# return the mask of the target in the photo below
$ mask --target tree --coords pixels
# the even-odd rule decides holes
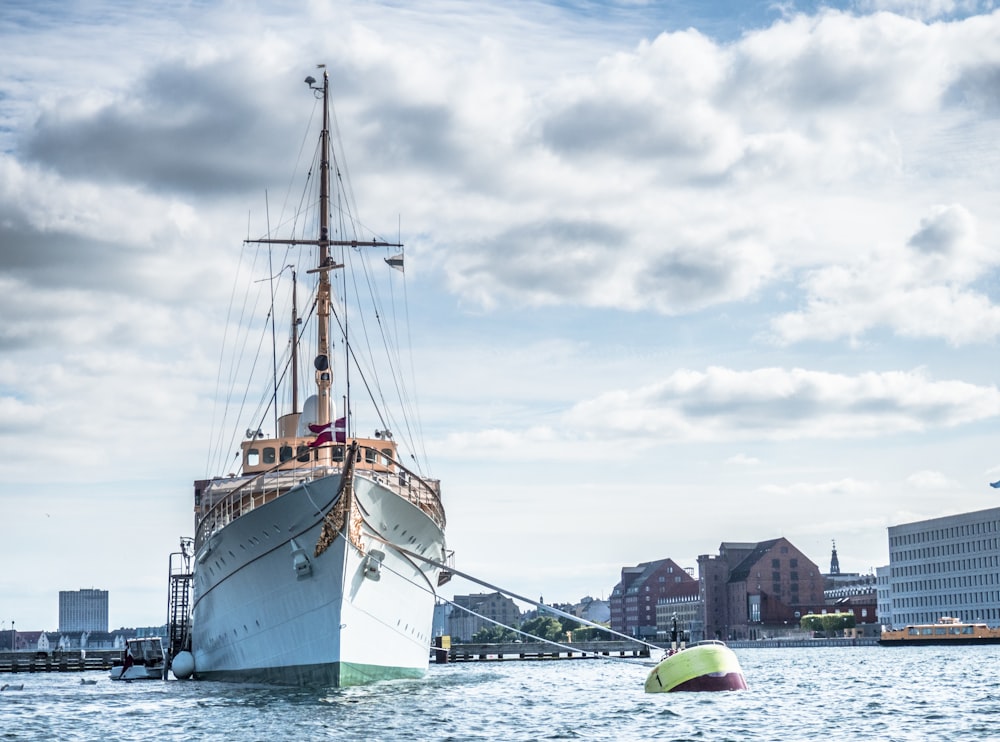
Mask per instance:
[[[549,616],[539,616],[525,622],[521,627],[521,631],[531,635],[545,640],[554,641],[565,641],[566,637],[561,622],[556,618]]]
[[[821,632],[827,637],[831,637],[848,628],[853,628],[856,624],[855,615],[850,612],[838,612],[829,614],[808,614],[802,617],[800,625],[803,630]]]
[[[573,642],[602,641],[610,640],[613,638],[610,633],[603,629],[587,626],[589,627],[580,628],[572,631],[572,638]]]
[[[501,643],[513,641],[517,637],[517,633],[511,628],[503,625],[495,624],[491,624],[482,628],[473,635],[472,641],[476,643]]]
[[[855,618],[853,613],[837,613],[833,614],[827,614],[823,616],[823,629],[827,636],[832,636],[842,631],[847,628],[853,628],[855,625]]]
[[[568,633],[575,631],[583,626],[580,621],[579,621],[574,618],[565,616],[561,616],[557,618],[559,619],[564,637]]]

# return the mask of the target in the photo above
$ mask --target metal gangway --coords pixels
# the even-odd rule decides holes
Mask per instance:
[[[191,562],[193,554],[193,538],[181,537],[180,542],[180,551],[171,553],[169,558],[168,611],[167,625],[168,633],[167,664],[164,674],[166,680],[173,658],[182,651],[190,651],[191,635],[191,597],[193,576]]]

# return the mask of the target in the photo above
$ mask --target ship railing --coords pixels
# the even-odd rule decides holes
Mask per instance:
[[[279,497],[296,485],[327,476],[340,475],[343,467],[319,466],[290,469],[284,461],[269,470],[247,476],[215,479],[206,488],[202,498],[207,498],[209,509],[199,521],[195,537],[195,550],[199,549],[206,539],[242,515]],[[439,480],[425,478],[413,472],[399,462],[385,456],[385,452],[360,444],[359,449],[376,451],[381,458],[382,464],[373,467],[364,455],[355,465],[355,472],[375,481],[422,510],[443,529],[447,522],[441,499]]]
[[[200,519],[195,536],[195,551],[199,549],[206,539],[244,514],[272,501],[298,484],[341,473],[341,468],[327,466],[296,469],[280,469],[276,466],[271,470],[247,476],[214,479],[204,490],[203,499],[207,499],[209,508]]]
[[[440,493],[440,480],[425,478],[413,472],[398,461],[386,455],[385,451],[359,443],[359,450],[375,452],[382,459],[383,465],[375,467],[365,467],[363,462],[369,461],[369,456],[362,456],[361,461],[355,465],[355,473],[361,473],[386,487],[402,498],[421,509],[428,515],[443,529],[447,523]]]

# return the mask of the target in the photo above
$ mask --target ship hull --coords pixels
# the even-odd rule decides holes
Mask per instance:
[[[428,666],[437,567],[406,557],[385,542],[442,562],[445,552],[443,531],[425,512],[369,477],[354,476],[355,546],[342,534],[319,550],[324,517],[338,504],[340,476],[328,476],[294,488],[272,502],[248,511],[211,536],[195,556],[192,649],[195,677],[227,681],[342,687],[386,679],[420,677]]]

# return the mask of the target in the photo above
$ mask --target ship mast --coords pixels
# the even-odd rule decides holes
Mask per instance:
[[[314,361],[317,396],[317,425],[328,426],[331,421],[330,414],[330,396],[332,384],[330,365],[330,346],[329,333],[330,311],[330,287],[329,270],[334,267],[333,262],[329,257],[330,148],[329,135],[329,72],[324,68],[323,75],[323,122],[321,136],[320,189],[320,231],[318,243],[319,251],[318,271],[319,281],[317,292],[317,355]]]
[[[260,244],[313,245],[318,248],[318,265],[306,272],[319,274],[316,299],[317,333],[317,353],[314,362],[317,404],[315,425],[329,427],[331,423],[331,408],[332,374],[330,364],[331,285],[329,271],[345,267],[333,260],[329,253],[331,247],[402,247],[401,244],[382,241],[330,240],[330,203],[331,155],[330,132],[329,76],[324,64],[319,66],[324,69],[322,86],[317,85],[313,77],[309,76],[304,80],[311,90],[322,94],[323,106],[323,121],[320,142],[320,182],[319,207],[320,217],[318,239],[291,239],[271,238],[246,241]],[[331,458],[331,447],[324,446],[319,448],[320,463],[329,465]],[[293,395],[297,397],[297,390],[293,389]]]
[[[291,332],[291,366],[292,372],[291,376],[292,390],[292,408],[291,412],[294,414],[299,412],[298,399],[298,348],[299,344],[298,337],[298,328],[299,322],[297,310],[297,276],[294,267],[291,272],[292,276],[292,309]]]

